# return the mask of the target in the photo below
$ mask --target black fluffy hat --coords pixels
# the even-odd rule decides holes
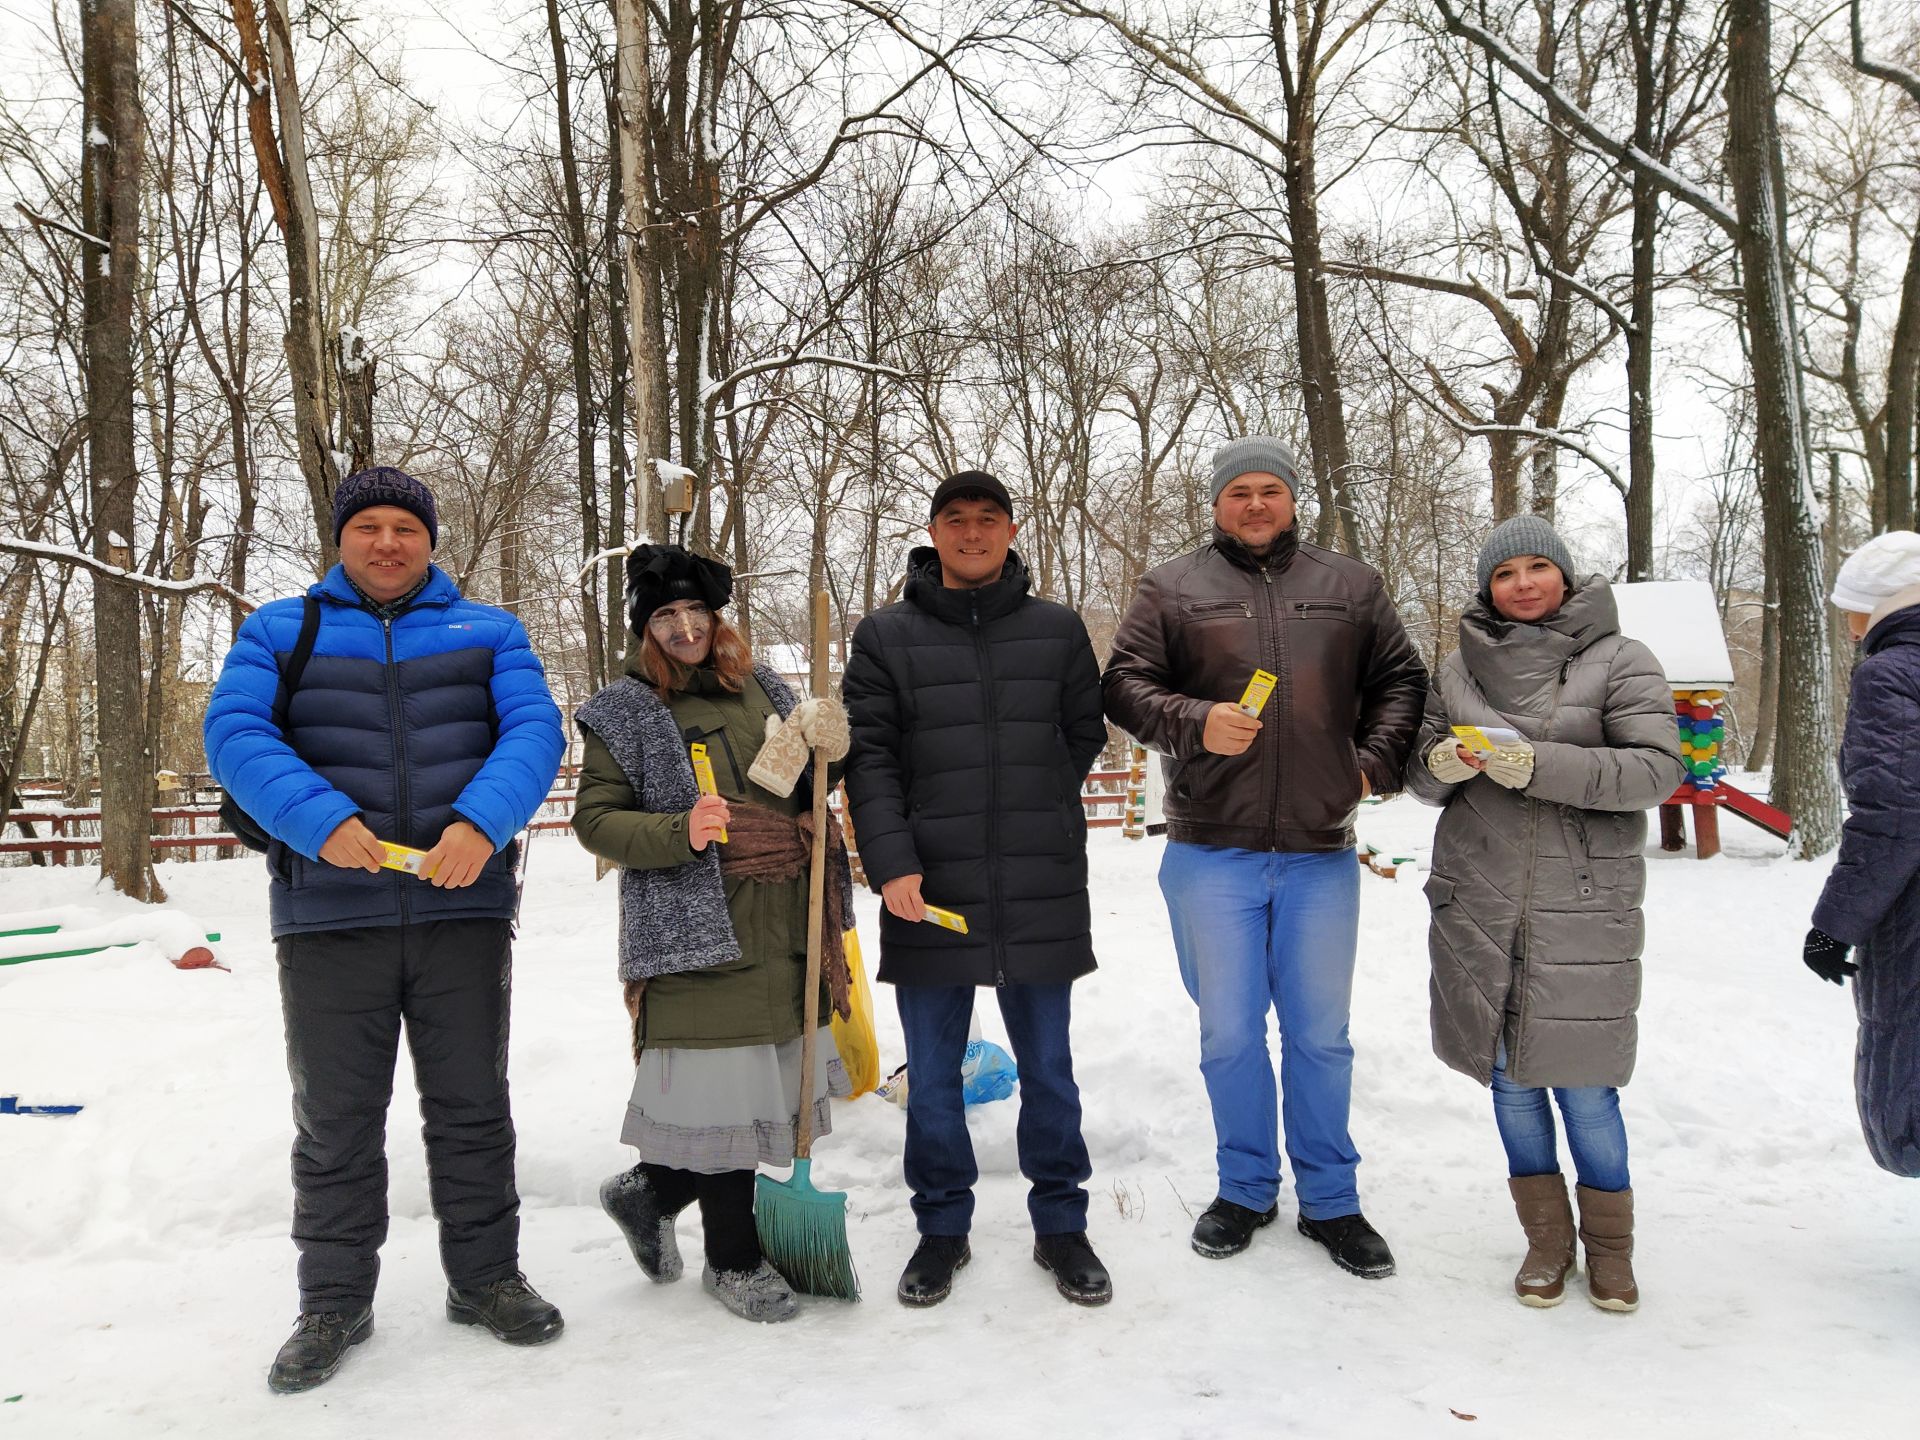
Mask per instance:
[[[682,600],[698,600],[715,612],[731,602],[733,584],[730,568],[716,560],[693,554],[678,545],[642,544],[628,555],[626,570],[626,599],[629,622],[634,635],[641,636],[652,613],[664,606]]]

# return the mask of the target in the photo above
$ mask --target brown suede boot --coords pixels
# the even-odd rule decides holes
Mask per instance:
[[[1597,1307],[1615,1312],[1629,1312],[1638,1309],[1639,1295],[1632,1268],[1633,1197],[1631,1189],[1611,1192],[1576,1186],[1580,1212],[1580,1236],[1585,1249],[1590,1301]]]
[[[1509,1178],[1509,1188],[1529,1244],[1526,1256],[1514,1279],[1514,1291],[1522,1304],[1538,1308],[1556,1307],[1564,1298],[1564,1279],[1574,1265],[1575,1228],[1564,1176],[1557,1172],[1550,1174]]]

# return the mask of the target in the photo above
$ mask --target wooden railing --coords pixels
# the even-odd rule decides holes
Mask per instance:
[[[99,851],[100,809],[18,809],[0,816],[0,856],[43,856],[47,862],[60,867],[70,863],[69,857]],[[151,843],[161,858],[193,858],[201,850],[213,850],[219,859],[241,854],[244,848],[236,837],[220,828],[218,803],[158,807],[151,812],[153,826]],[[1124,819],[1126,770],[1092,771],[1080,796],[1090,828],[1120,827]],[[526,829],[538,831],[569,829],[575,790],[566,788],[552,791]],[[23,825],[46,828],[46,835],[7,834]],[[565,778],[576,778],[569,766]]]

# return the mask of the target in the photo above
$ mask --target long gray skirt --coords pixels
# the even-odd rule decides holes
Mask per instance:
[[[704,1174],[790,1164],[794,1156],[802,1040],[797,1038],[780,1044],[707,1049],[668,1047],[644,1049],[636,1071],[621,1139],[639,1150],[642,1161]],[[828,1028],[817,1030],[812,1134],[817,1138],[832,1131],[829,1096],[848,1096],[852,1088]]]

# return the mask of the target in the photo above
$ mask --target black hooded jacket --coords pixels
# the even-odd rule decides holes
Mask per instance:
[[[1065,606],[1031,597],[1026,567],[1011,551],[1001,579],[976,590],[944,589],[936,551],[920,546],[911,555],[904,600],[868,615],[856,629],[842,687],[854,734],[845,772],[858,852],[873,887],[919,872],[925,902],[960,912],[968,922],[968,935],[882,913],[880,980],[897,984],[976,985],[1067,982],[1094,969],[1087,888],[1086,825],[1079,789],[1106,739],[1097,662],[1081,619]]]

